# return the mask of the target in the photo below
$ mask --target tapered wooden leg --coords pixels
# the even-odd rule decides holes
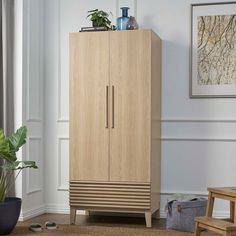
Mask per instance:
[[[146,213],[145,211],[145,215],[146,227],[150,228],[151,226],[152,228],[152,215],[151,211],[147,211]]]
[[[199,227],[199,223],[197,222],[195,222],[195,234],[193,235],[198,236],[200,236],[201,232],[201,228]]]
[[[209,192],[208,199],[207,209],[206,212],[206,216],[211,217],[212,217],[214,202],[214,197],[213,197],[211,192]]]
[[[224,236],[231,236],[232,235],[232,231],[226,231],[225,233],[224,231]],[[235,234],[234,233],[234,235],[235,235]]]
[[[230,221],[233,222],[234,222],[234,216],[235,206],[235,202],[231,201],[230,201]]]
[[[71,207],[70,210],[70,224],[75,224],[76,216],[76,208]]]
[[[153,213],[153,218],[158,219],[160,219],[160,209],[159,209]]]
[[[234,209],[232,213],[233,215],[232,216],[234,224],[236,224],[236,215],[235,217],[236,211],[236,198],[233,205],[232,203],[233,206],[232,206]]]

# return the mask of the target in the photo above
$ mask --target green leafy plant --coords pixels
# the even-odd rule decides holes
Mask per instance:
[[[87,18],[89,18],[92,22],[94,27],[107,27],[105,28],[110,29],[112,28],[111,23],[112,22],[108,19],[109,15],[113,15],[112,14],[111,12],[110,14],[104,11],[96,9],[88,11],[89,15],[88,13]]]
[[[6,137],[2,129],[0,129],[0,157],[3,161],[3,163],[0,167],[0,203],[4,201],[8,193],[12,186],[13,186],[14,182],[11,180],[14,175],[15,171],[18,171],[14,179],[16,180],[16,179],[22,170],[26,168],[32,168],[37,169],[36,163],[33,161],[17,161],[16,151],[17,153],[21,147],[26,143],[27,131],[27,130],[26,126],[22,126],[14,133],[9,137]]]

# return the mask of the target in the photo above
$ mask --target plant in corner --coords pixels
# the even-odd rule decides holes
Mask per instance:
[[[0,159],[3,163],[0,166],[0,235],[5,235],[11,233],[15,226],[19,217],[21,206],[21,199],[13,197],[7,197],[8,193],[14,185],[14,181],[11,179],[15,180],[23,169],[27,168],[31,168],[38,169],[34,161],[18,161],[16,154],[19,150],[26,142],[27,132],[27,127],[23,126],[10,136],[6,137],[2,129],[0,129]]]
[[[93,27],[106,27],[108,29],[114,29],[114,27],[115,26],[111,25],[111,21],[108,19],[109,15],[112,15],[111,11],[110,14],[102,10],[95,9],[93,10],[88,11],[89,14],[87,16],[88,19],[89,17],[92,22]]]

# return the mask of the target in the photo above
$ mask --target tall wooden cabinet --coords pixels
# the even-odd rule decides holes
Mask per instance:
[[[158,218],[160,203],[160,137],[161,89],[161,40],[152,30],[137,30],[135,31],[123,31],[74,33],[70,33],[70,195],[71,223],[75,223],[76,210],[124,212],[135,213],[145,213],[147,227],[151,227],[151,216],[154,212]]]

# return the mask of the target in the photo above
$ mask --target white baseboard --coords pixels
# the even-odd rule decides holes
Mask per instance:
[[[47,205],[46,208],[46,213],[50,213],[65,214],[69,214],[70,212],[69,206],[65,205]],[[219,218],[225,218],[229,217],[229,212],[227,211],[215,211],[214,213],[214,217]],[[160,211],[160,218],[166,218],[167,214],[164,208],[163,207]],[[85,215],[85,211],[81,210],[78,210],[77,213],[79,215]],[[132,214],[127,215],[132,217]]]
[[[46,207],[45,205],[41,205],[41,206],[28,210],[24,211],[21,211],[19,219],[19,221],[24,221],[29,219],[43,214],[46,213]]]
[[[24,221],[37,216],[41,215],[45,213],[66,214],[68,214],[70,213],[70,209],[68,205],[54,204],[49,204],[47,205],[43,205],[39,207],[29,210],[21,212],[19,219],[19,221]],[[214,217],[219,218],[225,218],[229,217],[229,212],[227,211],[215,211],[214,213]],[[163,207],[160,211],[160,217],[162,218],[166,218],[166,212]],[[77,213],[79,215],[85,215],[85,211],[81,210],[78,210]],[[132,217],[132,214],[127,215]]]
[[[45,210],[46,208],[46,213],[50,213],[63,214],[69,214],[70,212],[70,207],[68,205],[54,204],[47,204]],[[81,210],[79,210],[78,209],[77,214],[81,215],[85,215],[85,211]]]

